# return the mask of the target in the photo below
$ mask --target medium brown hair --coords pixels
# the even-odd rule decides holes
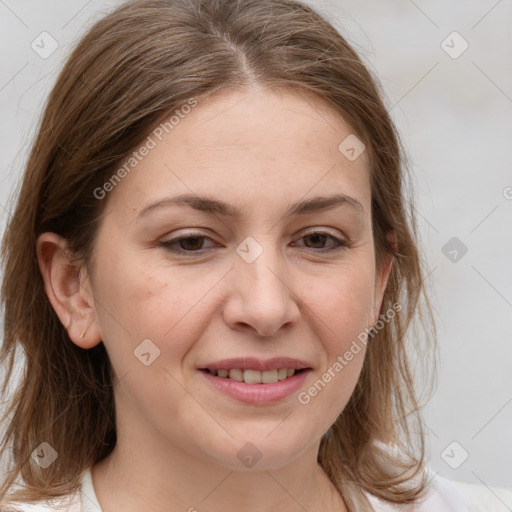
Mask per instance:
[[[71,341],[47,297],[36,257],[37,235],[49,230],[66,238],[77,262],[91,268],[97,224],[108,199],[98,200],[93,191],[107,182],[121,161],[146,137],[163,116],[168,115],[192,98],[198,99],[232,88],[246,89],[254,85],[286,88],[300,94],[314,94],[343,117],[367,148],[372,199],[372,225],[377,266],[383,263],[385,254],[393,254],[393,265],[380,312],[399,304],[403,307],[370,339],[360,377],[345,409],[322,439],[317,459],[350,508],[366,511],[368,504],[362,490],[393,503],[412,503],[424,494],[426,487],[424,434],[414,382],[409,342],[405,334],[416,328],[415,318],[420,319],[421,335],[414,337],[421,362],[436,346],[432,314],[425,290],[413,209],[406,199],[408,170],[396,130],[382,100],[379,84],[350,45],[325,18],[307,6],[293,0],[144,0],[127,2],[95,24],[74,49],[51,92],[26,167],[22,185],[2,243],[3,270],[2,299],[5,310],[4,334],[0,360],[8,369],[3,386],[4,394],[10,381],[17,346],[24,350],[25,369],[4,414],[6,429],[0,454],[9,454],[9,468],[0,491],[0,498],[30,501],[59,497],[77,490],[83,470],[109,455],[116,442],[115,410],[112,371],[103,343],[85,351]],[[30,454],[45,440],[59,453],[56,461],[43,471],[35,470]],[[386,241],[387,232],[397,233],[397,248]],[[20,490],[7,494],[20,476],[24,484]],[[382,446],[400,446],[402,456]]]

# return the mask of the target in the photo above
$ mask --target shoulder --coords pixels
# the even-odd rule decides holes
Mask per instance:
[[[458,489],[463,495],[466,502],[470,507],[471,511],[478,512],[486,511],[499,512],[510,512],[512,509],[512,488],[508,488],[497,486],[489,486],[486,484],[471,483],[460,481],[455,482]]]
[[[0,509],[0,512],[80,512],[80,502],[75,499],[72,503],[68,503],[65,505],[56,505],[51,503],[45,502],[30,503],[18,502],[7,505],[3,505]]]
[[[32,503],[16,502],[8,505],[4,505],[0,508],[0,512],[56,512],[57,510],[63,512],[80,512],[80,509],[75,507],[66,509],[62,508],[57,509],[53,506],[45,502],[37,503]]]
[[[418,508],[413,508],[414,512],[426,512],[433,509],[442,512],[469,512],[469,508],[465,502],[463,496],[455,484],[450,480],[430,472],[432,477],[429,491],[424,500],[418,504]]]
[[[0,504],[0,512],[81,512],[81,500],[80,493],[76,493],[57,499],[49,501],[27,502],[8,502]]]
[[[423,499],[412,505],[396,505],[390,504],[371,495],[367,495],[370,503],[376,512],[431,512],[435,510],[437,512],[470,512],[461,493],[453,482],[434,473],[430,470],[427,470],[430,478],[429,482],[428,489]]]
[[[80,480],[80,485],[77,491],[59,498],[49,501],[32,503],[12,502],[0,503],[0,512],[101,512],[102,510],[97,500],[92,480],[91,466],[83,470]]]
[[[413,504],[407,505],[396,505],[380,499],[375,496],[368,493],[366,495],[375,512],[470,512],[463,496],[454,482],[440,476],[427,465],[423,467],[422,476],[426,476],[427,484],[426,492],[422,499],[418,500]],[[380,441],[376,441],[376,446],[383,451],[394,455],[397,460],[405,456],[403,450],[396,444],[386,444]],[[420,477],[417,474],[415,479]]]
[[[16,503],[5,505],[0,508],[0,512],[80,512],[80,507],[79,503],[74,505],[68,506],[65,508],[60,507],[56,509],[55,505],[49,504],[47,502],[35,503],[30,503],[16,502]]]

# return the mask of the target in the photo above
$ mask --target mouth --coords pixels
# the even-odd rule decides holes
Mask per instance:
[[[239,382],[244,382],[247,384],[271,384],[286,380],[299,373],[306,371],[307,368],[298,369],[294,368],[281,368],[270,370],[243,369],[239,368],[227,369],[211,369],[207,368],[201,370],[210,374],[210,375]]]
[[[279,402],[292,396],[302,387],[308,374],[314,369],[307,362],[285,357],[262,360],[255,358],[237,358],[208,363],[198,369],[205,377],[212,389],[240,402],[263,405]]]

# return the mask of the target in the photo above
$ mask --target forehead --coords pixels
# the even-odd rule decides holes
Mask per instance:
[[[141,153],[144,146],[149,147],[125,176],[109,195],[110,208],[120,209],[129,205],[133,213],[139,213],[146,203],[170,194],[184,193],[216,195],[249,207],[250,198],[269,204],[273,201],[281,202],[303,196],[337,192],[355,196],[363,204],[369,201],[369,176],[365,151],[353,162],[340,151],[340,144],[354,133],[341,115],[312,94],[280,89],[258,89],[246,91],[226,91],[204,99],[198,99],[194,107],[171,113],[152,131],[135,152]],[[129,167],[129,157],[122,165]]]

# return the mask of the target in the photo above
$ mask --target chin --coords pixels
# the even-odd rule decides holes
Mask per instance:
[[[291,435],[283,433],[274,437],[270,434],[271,430],[266,430],[265,435],[248,435],[235,437],[228,442],[222,442],[217,446],[222,446],[222,453],[203,450],[203,455],[207,454],[218,464],[230,470],[237,471],[261,471],[276,470],[285,467],[290,464],[308,448],[309,444],[305,446],[304,436],[300,436],[296,439]]]

